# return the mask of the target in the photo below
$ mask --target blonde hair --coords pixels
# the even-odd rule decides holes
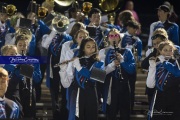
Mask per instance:
[[[77,39],[78,34],[82,32],[83,33],[87,34],[87,36],[89,36],[89,32],[88,31],[84,29],[79,29],[81,30],[78,30],[74,36],[74,39]]]
[[[32,33],[30,29],[24,28],[19,28],[16,30],[15,37],[16,38],[18,37],[16,36],[24,35],[25,38],[25,35],[30,42],[32,38]]]
[[[3,56],[7,54],[7,52],[11,49],[15,49],[17,54],[18,52],[17,51],[17,47],[14,45],[6,45],[1,48],[1,53]]]
[[[110,45],[109,38],[110,37],[108,37],[111,32],[114,32],[119,35],[119,44],[121,44],[121,39],[122,41],[120,33],[118,30],[119,29],[113,28],[108,32],[107,37],[107,41],[106,39],[107,45],[106,46]]]
[[[31,40],[28,36],[28,35],[21,34],[21,35],[16,36],[15,44],[16,46],[18,42],[22,40],[23,41],[27,41],[29,44]]]
[[[175,48],[174,43],[169,40],[168,40],[161,42],[158,46],[158,50],[161,51],[162,51],[163,48],[167,45],[172,47],[174,52],[175,49],[176,51],[176,46]]]
[[[168,35],[165,29],[163,28],[159,28],[157,29],[153,32],[153,36],[154,36],[158,34],[162,35],[166,38],[168,39]]]

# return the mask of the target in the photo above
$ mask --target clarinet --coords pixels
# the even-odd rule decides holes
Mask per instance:
[[[25,77],[24,81],[24,85],[25,83],[23,90],[28,90],[27,81]],[[22,54],[20,55],[25,56],[24,51],[22,49]]]
[[[29,105],[32,106],[32,80],[30,79],[29,83],[30,81],[30,89],[29,87],[30,95],[30,101]],[[25,88],[24,86],[23,90],[28,90],[27,81],[26,77],[25,76],[25,80],[24,84],[25,82]],[[22,51],[22,56],[25,56],[23,49]]]
[[[118,71],[119,77],[121,80],[124,79],[121,72],[121,66],[120,65],[116,67],[119,71],[119,73]],[[115,54],[119,51],[117,51],[116,42],[115,41],[113,42],[114,46]],[[117,56],[116,54],[116,58],[117,60]]]

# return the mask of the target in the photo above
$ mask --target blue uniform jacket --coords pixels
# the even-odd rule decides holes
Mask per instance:
[[[156,78],[155,76],[156,82],[156,88],[161,91],[163,91],[170,87],[177,86],[180,84],[180,79],[179,81],[180,73],[180,69],[179,71],[177,64],[176,66],[176,61],[172,59],[168,60],[170,61],[165,61],[162,63],[157,64],[156,69]]]
[[[36,39],[34,34],[32,34],[32,38],[30,42],[28,47],[29,47],[28,51],[28,55],[31,56],[35,56],[36,46]]]
[[[13,101],[7,98],[4,98],[4,100],[0,102],[4,102],[5,106],[6,116],[6,118],[3,117],[3,118],[2,117],[1,115],[0,118],[1,119],[17,119],[19,118],[19,108],[17,104]]]
[[[4,70],[5,69],[12,74],[9,74],[12,76],[14,74],[21,80],[23,80],[23,76],[21,74],[20,76],[20,71],[18,67],[15,66],[17,65],[7,64],[4,66]],[[36,83],[40,82],[41,78],[42,78],[40,69],[40,65],[38,64],[33,64],[34,68],[34,70],[32,78],[35,83]]]
[[[134,57],[132,53],[129,49],[125,49],[121,52],[119,52],[123,55],[124,59],[124,62],[120,63],[121,68],[123,77],[126,80],[124,81],[128,81],[130,78],[130,76],[136,72],[135,61]],[[106,111],[106,107],[108,94],[110,82],[110,78],[112,77],[117,79],[116,80],[120,79],[117,74],[118,74],[117,69],[115,69],[115,70],[108,74],[107,74],[106,78],[107,78],[104,84],[103,102],[103,110],[104,114]],[[107,52],[105,60],[105,64],[106,66],[112,62],[115,58],[114,53],[114,49],[109,49]]]
[[[59,59],[60,59],[60,53],[61,53],[62,44],[66,42],[72,40],[72,37],[69,34],[62,34],[61,36],[60,34],[56,34],[55,37],[52,39],[52,42],[50,44],[48,49],[49,49],[49,53],[48,53],[49,55],[48,55],[48,61],[50,61],[50,57],[52,54],[51,63],[48,63],[48,64],[51,64],[53,66],[56,64],[59,63]],[[47,66],[46,85],[47,87],[50,88],[50,66],[49,65]],[[57,71],[57,75],[60,75],[58,74],[59,70],[56,68],[56,70],[55,70],[55,68],[52,68],[53,70],[55,70],[54,72],[55,72],[56,75],[56,72],[55,71]]]
[[[137,49],[137,53],[140,58],[142,57],[142,41],[138,38],[140,37],[135,37],[138,39],[134,40],[136,39],[133,39],[133,37],[126,34],[125,34],[123,38],[122,39],[121,43],[121,47],[124,48],[128,45],[126,44],[131,45],[132,45]]]
[[[93,83],[96,82],[92,79],[90,79],[91,69],[91,67],[89,71],[88,69],[84,67],[78,72],[79,71],[75,70],[75,76],[78,84],[81,88],[85,88],[85,81],[88,81],[86,80],[93,82]],[[93,65],[94,67],[99,68],[103,70],[104,68],[104,63],[102,62],[95,62]],[[82,79],[83,76],[84,79]]]
[[[179,45],[179,27],[176,23],[172,23],[167,20],[167,21],[164,22],[166,23],[160,23],[155,26],[154,31],[158,28],[163,28],[167,31],[168,35],[168,39],[172,41],[175,45]]]

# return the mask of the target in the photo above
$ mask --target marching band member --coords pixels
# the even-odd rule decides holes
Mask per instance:
[[[90,12],[88,13],[88,17],[90,21],[89,25],[86,27],[95,27],[96,34],[95,36],[91,36],[91,32],[95,32],[93,31],[89,31],[90,35],[90,37],[94,38],[97,43],[99,49],[101,49],[105,47],[103,40],[103,34],[107,33],[106,32],[106,28],[105,30],[102,28],[105,28],[100,25],[101,19],[101,11],[97,8],[92,8]]]
[[[6,21],[7,21],[8,17],[8,16],[5,11],[3,7],[4,6],[8,5],[5,3],[0,2],[0,17],[1,15],[0,20],[0,49],[4,44],[5,46],[5,37],[8,32],[8,29]]]
[[[6,69],[9,73],[9,80],[7,90],[5,94],[5,96],[9,99],[14,101],[19,107],[19,114],[18,118],[22,118],[23,116],[23,114],[21,102],[19,94],[19,80],[23,79],[21,78],[23,77],[19,75],[17,71],[16,71],[14,66],[10,67],[10,65],[3,65],[1,66],[5,68],[3,69]],[[18,54],[17,47],[14,45],[4,45],[1,49],[1,56],[16,56]],[[15,72],[12,72],[13,71]]]
[[[78,50],[79,52],[79,47],[83,39],[86,39],[84,38],[88,37],[89,33],[84,29],[79,29],[76,33],[73,38],[73,41],[68,41],[63,44],[61,53],[60,62],[61,63],[65,62],[64,61],[72,59],[73,56],[77,56]],[[62,108],[66,109],[66,105],[69,110],[69,108],[67,104],[69,103],[69,99],[66,100],[66,96],[70,94],[69,90],[68,90],[71,84],[71,82],[67,82],[65,78],[62,77],[66,77],[67,73],[63,71],[68,68],[66,67],[68,66],[64,67],[65,66],[61,67],[60,66],[60,70],[59,74],[60,72],[61,88],[62,97],[61,104],[62,104],[61,108],[64,109]],[[75,28],[73,27],[80,24],[74,23],[76,24],[72,27]],[[78,47],[73,46],[73,44],[77,44],[76,46]],[[74,47],[76,48],[73,48]]]
[[[144,60],[142,60],[141,65],[141,66],[144,70],[148,70],[149,66],[149,59],[152,57],[156,57],[158,53],[158,50],[157,49],[159,44],[164,41],[168,40],[168,36],[166,30],[162,28],[160,28],[156,29],[153,33],[153,35],[151,39],[152,39],[153,46],[152,48],[147,50],[146,52],[146,56]],[[149,105],[150,105],[155,89],[156,88],[152,88],[146,87],[146,94],[148,95],[148,99]],[[179,51],[180,49],[180,47],[176,45],[175,46]]]
[[[13,101],[7,98],[6,98],[5,94],[7,90],[9,81],[8,74],[8,72],[4,69],[1,67],[0,68],[0,114],[1,112],[0,117],[0,119],[19,119],[19,108],[17,104]]]
[[[41,78],[40,64],[32,64],[33,68],[34,66],[34,71],[32,77],[32,83],[31,80],[29,78],[23,77],[24,81],[20,81],[19,83],[20,91],[20,96],[22,103],[24,115],[24,117],[28,117],[35,118],[36,116],[36,106],[35,102],[36,104],[35,97],[35,92],[34,88],[35,84],[39,82]],[[20,35],[16,37],[15,45],[17,46],[18,54],[24,56],[24,55],[26,56],[30,55],[27,53],[29,52],[28,48],[30,44],[30,41],[31,39],[25,35]],[[24,90],[23,90],[25,85],[26,86],[27,86],[29,90],[29,92],[28,92]],[[31,84],[32,86],[32,93],[30,92],[31,88]],[[32,103],[30,103],[31,100],[29,99],[32,99]],[[32,98],[30,97],[31,95],[29,94],[32,94]],[[23,54],[22,52],[23,50]],[[26,83],[25,81],[26,79]],[[30,105],[31,104],[33,105]]]
[[[108,37],[109,47],[103,49],[99,51],[100,59],[105,62],[105,68],[107,76],[106,75],[106,80],[104,84],[103,104],[103,111],[108,113],[107,114],[107,118],[110,120],[115,120],[117,114],[119,110],[120,112],[120,118],[122,118],[122,120],[129,120],[130,118],[130,100],[129,77],[130,76],[135,72],[135,62],[134,57],[130,49],[121,49],[118,47],[121,40],[120,34],[118,30],[116,29],[111,29],[108,34]],[[108,108],[107,110],[106,112],[106,108]]]
[[[149,71],[147,81],[147,86],[150,88],[155,88],[156,89],[151,103],[149,115],[148,113],[148,120],[175,120],[180,119],[179,110],[180,112],[180,102],[179,104],[180,99],[179,86],[180,82],[179,80],[180,74],[180,70],[179,70],[175,60],[173,58],[173,54],[175,49],[174,45],[171,41],[167,40],[168,41],[161,42],[158,47],[159,56],[155,57],[151,57],[149,60]]]
[[[124,48],[128,48],[132,50],[133,50],[133,48],[137,49],[137,61],[141,61],[140,60],[142,56],[142,42],[139,37],[136,36],[137,30],[141,29],[140,28],[140,25],[137,21],[133,20],[129,20],[126,25],[127,27],[127,31],[124,35],[121,42],[121,47]],[[134,50],[133,52],[135,52]]]
[[[50,34],[45,37],[43,37],[42,43],[42,47],[46,48],[48,51],[48,64],[46,72],[46,84],[50,89],[51,96],[52,100],[53,112],[53,119],[57,120],[61,119],[67,119],[62,117],[66,116],[67,115],[63,116],[61,113],[59,103],[59,88],[60,82],[59,69],[60,71],[59,67],[54,67],[55,65],[59,63],[60,58],[61,54],[62,46],[65,42],[72,40],[72,37],[64,31],[68,30],[67,29],[67,27],[63,28],[62,27],[62,31],[60,30],[61,31],[56,30],[52,30]],[[65,16],[58,15],[53,19],[58,19],[62,17],[67,20],[64,20],[62,21],[64,26],[69,25],[67,24],[66,24],[68,20]],[[57,26],[57,23],[56,24]]]
[[[80,44],[77,43],[76,39],[78,39],[78,34],[79,32],[78,31],[82,29],[86,29],[85,28],[84,24],[80,22],[76,22],[72,28],[70,34],[68,34],[72,37],[72,41],[68,41],[66,42],[62,45],[62,49],[60,59],[60,63],[64,62],[65,60],[66,52],[71,49],[73,49],[80,45]]]
[[[153,44],[152,48],[147,50],[146,52],[146,56],[144,60],[142,60],[141,67],[146,70],[148,70],[149,66],[149,58],[153,56],[156,57],[157,53],[157,48],[160,42],[164,41],[168,39],[168,36],[166,30],[162,28],[160,28],[156,29],[153,33],[153,35],[151,39],[152,39],[152,44]]]
[[[103,63],[98,60],[97,53],[98,50],[96,42],[91,38],[86,38],[82,40],[79,50],[78,58],[75,58],[74,61],[69,63],[66,71],[67,73],[67,79],[71,80],[71,82],[73,78],[74,80],[72,83],[72,87],[73,89],[70,96],[70,102],[69,120],[73,120],[76,118],[78,118],[80,120],[97,120],[98,108],[98,100],[96,90],[96,81],[90,78],[91,69],[93,66],[98,68],[102,68],[103,67]]]
[[[133,13],[129,10],[125,10],[121,12],[120,11],[118,18],[119,24],[121,27],[120,33],[121,31],[121,33],[125,33],[127,30],[126,25],[129,20],[134,20]]]
[[[141,60],[142,56],[142,42],[139,37],[136,36],[137,31],[140,29],[140,25],[137,21],[133,20],[129,20],[126,25],[127,27],[127,31],[124,35],[121,42],[121,48],[126,48],[131,50],[132,52],[132,53],[136,51],[137,48],[137,57],[136,54],[133,54],[136,61],[139,62]],[[131,111],[133,111],[134,104],[135,88],[135,84],[137,76],[137,72],[135,70],[134,74],[131,75],[131,79],[129,79],[129,81],[131,92]]]
[[[85,29],[82,29],[78,30],[74,36],[74,42],[76,42],[77,46],[76,48],[72,49],[73,48],[69,48],[67,47],[71,47],[66,45],[70,42],[68,42],[64,43],[62,49],[66,46],[66,50],[68,48],[69,50],[66,51],[66,53],[61,52],[61,57],[60,59],[61,62],[59,63],[62,63],[67,60],[69,60],[73,58],[73,56],[75,57],[77,56],[79,52],[79,48],[82,41],[83,40],[89,36],[89,34]],[[67,79],[63,77],[66,77],[67,75],[66,71],[65,71],[67,68],[67,66],[64,66],[60,68],[60,71],[61,83],[64,88],[67,88],[65,92],[64,97],[65,95],[67,100],[66,104],[67,108],[69,111],[69,115],[68,119],[70,120],[74,119],[71,117],[74,117],[74,114],[71,109],[70,111],[70,106],[76,103],[71,103],[70,101],[74,98],[70,96],[73,96],[74,94],[73,89],[73,85],[70,84],[74,81],[67,81]],[[64,58],[62,58],[62,56],[66,57]],[[63,61],[62,62],[61,60],[65,60]],[[65,54],[67,55],[63,55],[64,54]],[[71,94],[72,92],[72,95]]]
[[[179,45],[179,26],[175,23],[168,22],[170,21],[168,20],[170,15],[170,8],[166,5],[162,5],[160,6],[159,6],[157,14],[159,19],[159,21],[155,22],[150,25],[150,32],[148,42],[148,46],[151,47],[152,47],[152,42],[151,38],[154,30],[155,31],[158,28],[163,28],[167,31],[168,35],[168,39],[172,41],[175,45]]]
[[[31,90],[30,87],[30,79],[27,78],[20,75],[19,69],[20,65],[16,67],[14,66],[16,70],[15,74],[20,77],[18,79],[19,81],[19,87],[20,97],[23,108],[24,117],[28,117],[35,118],[36,114],[35,109],[36,111],[35,106],[35,98],[34,89],[33,85],[39,82],[41,78],[41,74],[39,64],[33,64],[34,68],[34,70],[32,78],[33,82],[32,81],[32,86],[33,92],[31,93],[30,90]],[[17,46],[17,50],[19,55],[28,55],[28,46],[30,41],[29,37],[28,37],[25,35],[20,35],[16,37],[15,45]],[[24,88],[24,86],[26,86],[27,84],[27,86],[29,90],[30,91],[25,91]],[[10,65],[7,64],[4,66],[6,69],[6,65],[8,69]],[[30,101],[31,101],[30,98],[32,99],[32,107],[30,104],[31,104]],[[32,98],[30,97],[31,95],[29,95],[32,94]],[[10,71],[13,72],[15,71]],[[23,54],[22,52],[23,50]],[[12,78],[13,80],[13,77]]]
[[[108,29],[107,29],[100,25],[101,21],[101,11],[97,8],[92,8],[88,14],[88,17],[90,21],[89,25],[87,26],[86,27],[87,30],[87,27],[94,27],[95,29],[91,31],[89,31],[89,36],[93,38],[93,40],[94,38],[98,46],[99,50],[105,47],[104,36],[108,33],[106,32],[110,30]],[[102,101],[102,96],[103,92],[102,94],[103,84],[99,82],[97,84],[97,89],[99,101],[99,111],[102,111],[101,105]],[[92,36],[91,33],[94,33],[92,32],[96,32],[93,34],[96,34]]]
[[[35,33],[36,41],[36,54],[38,57],[40,53],[41,56],[48,56],[48,52],[46,47],[45,49],[42,45],[43,38],[44,40],[49,34],[50,32],[51,34],[51,21],[49,22],[50,24],[50,26],[49,26],[42,20],[39,19],[37,22],[38,24],[38,26]],[[36,98],[37,102],[39,102],[41,98],[41,85],[44,78],[45,73],[47,68],[47,64],[40,64],[41,74],[42,72],[42,78],[40,82],[39,83],[38,85],[37,83],[35,87],[36,91]],[[44,7],[48,10],[48,14],[52,13],[54,12],[53,8],[54,10],[54,1],[48,0],[47,0],[42,3],[42,7]],[[55,35],[55,33],[52,34],[54,35],[50,38],[48,39],[52,40]],[[38,15],[37,16],[38,18]]]

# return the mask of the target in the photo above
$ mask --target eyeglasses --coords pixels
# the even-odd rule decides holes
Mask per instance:
[[[118,38],[119,36],[119,34],[113,34],[115,35],[111,34],[107,36],[110,38]]]
[[[155,35],[150,38],[153,40],[159,38],[163,40],[167,39],[164,35],[158,34]]]

